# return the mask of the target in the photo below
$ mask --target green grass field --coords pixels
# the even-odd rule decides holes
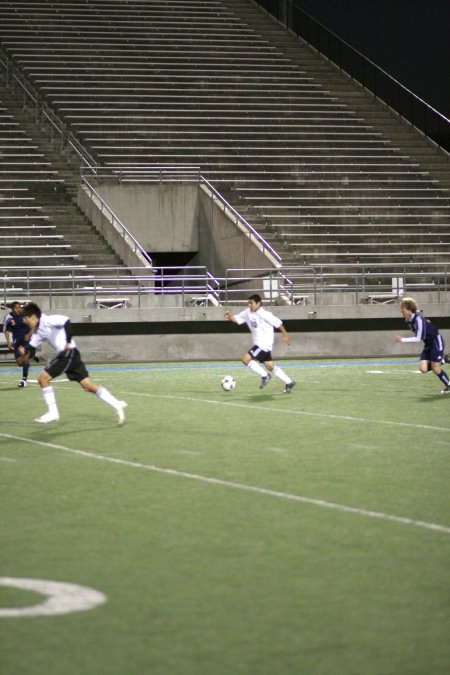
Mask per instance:
[[[434,375],[420,376],[411,358],[383,361],[287,363],[282,365],[299,383],[291,395],[282,394],[282,384],[274,378],[264,391],[258,390],[259,379],[241,365],[220,363],[92,367],[90,375],[128,403],[126,425],[117,428],[113,409],[62,378],[54,383],[62,420],[46,427],[32,421],[46,410],[36,383],[23,390],[16,389],[19,370],[3,366],[0,375],[2,421],[0,439],[2,525],[0,576],[69,582],[92,588],[106,595],[106,602],[92,609],[54,616],[0,618],[0,675],[385,675],[433,675],[450,673],[449,609],[450,527],[449,500],[450,396],[440,396],[440,383]],[[41,604],[45,598],[40,593],[0,585],[0,610]],[[237,378],[236,391],[223,393],[219,379],[228,372]]]

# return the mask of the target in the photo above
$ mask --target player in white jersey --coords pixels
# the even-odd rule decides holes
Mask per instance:
[[[40,374],[38,380],[45,401],[48,407],[48,412],[37,418],[36,422],[45,423],[57,421],[60,417],[53,388],[51,384],[52,379],[64,373],[69,380],[77,381],[85,391],[93,393],[116,410],[118,416],[119,424],[123,424],[125,420],[124,410],[127,405],[125,401],[119,401],[104,387],[93,382],[90,378],[72,335],[70,319],[63,315],[47,315],[42,312],[38,305],[29,302],[25,307],[23,313],[25,322],[31,330],[32,334],[27,347],[21,347],[20,352],[26,360],[29,351],[33,355],[36,348],[45,341],[51,345],[57,354]]]
[[[257,293],[248,297],[248,308],[236,315],[226,310],[224,315],[227,319],[240,325],[246,323],[252,333],[253,346],[240,360],[261,378],[260,388],[262,389],[268,384],[272,374],[279,378],[285,384],[284,393],[290,393],[297,382],[292,379],[277,365],[273,362],[271,352],[274,341],[274,328],[279,329],[285,342],[289,345],[289,336],[281,320],[272,313],[261,307],[261,298]],[[265,365],[265,371],[261,364]]]

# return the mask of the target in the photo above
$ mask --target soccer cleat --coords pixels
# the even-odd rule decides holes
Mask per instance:
[[[125,413],[124,411],[127,406],[127,404],[125,401],[121,401],[120,404],[120,408],[117,409],[118,421],[118,425],[123,425],[125,421]]]
[[[450,384],[446,386],[441,392],[441,394],[450,394]]]
[[[27,386],[27,381],[26,379],[22,379],[18,384],[17,386],[20,388],[23,388]]]
[[[446,353],[448,354],[444,354],[443,359],[443,363],[450,363],[450,354]]]
[[[295,385],[296,385],[296,381],[294,380],[290,381],[292,382],[286,384],[284,389],[284,393],[289,394],[292,390]]]
[[[59,415],[56,411],[56,413],[52,412],[48,412],[46,413],[40,417],[36,418],[35,421],[39,423],[45,424],[59,420]]]
[[[264,376],[261,378],[261,383],[259,388],[262,389],[268,384],[271,378],[271,377],[270,373],[266,373],[268,374]]]

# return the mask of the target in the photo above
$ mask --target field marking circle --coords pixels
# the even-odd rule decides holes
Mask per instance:
[[[0,618],[8,618],[63,615],[74,612],[89,610],[106,602],[106,595],[94,589],[76,584],[48,580],[24,578],[0,577],[0,586],[32,591],[47,596],[44,602],[28,606],[7,608],[0,606]]]

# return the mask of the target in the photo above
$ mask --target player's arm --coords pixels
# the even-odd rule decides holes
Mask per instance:
[[[12,351],[13,349],[13,342],[11,337],[11,333],[7,328],[6,330],[5,328],[4,333],[6,340],[8,349]]]
[[[66,351],[71,349],[72,347],[71,343],[73,335],[72,327],[70,319],[68,319],[64,324],[63,328],[64,328],[65,333],[66,337],[66,344],[65,349]]]
[[[396,342],[409,343],[416,343],[421,342],[421,338],[417,337],[418,336],[408,337],[403,337],[398,335],[394,337]]]
[[[230,321],[235,322],[233,323],[238,323],[238,322],[236,318],[231,312],[227,310],[224,314],[224,317]]]
[[[289,337],[289,335],[283,323],[280,323],[282,324],[278,327],[281,333],[282,333],[282,337],[283,339],[286,343],[288,345],[290,344]]]
[[[424,320],[422,317],[418,317],[418,319],[414,336],[410,337],[395,336],[395,341],[403,343],[418,343],[422,341],[423,337],[423,324]]]

